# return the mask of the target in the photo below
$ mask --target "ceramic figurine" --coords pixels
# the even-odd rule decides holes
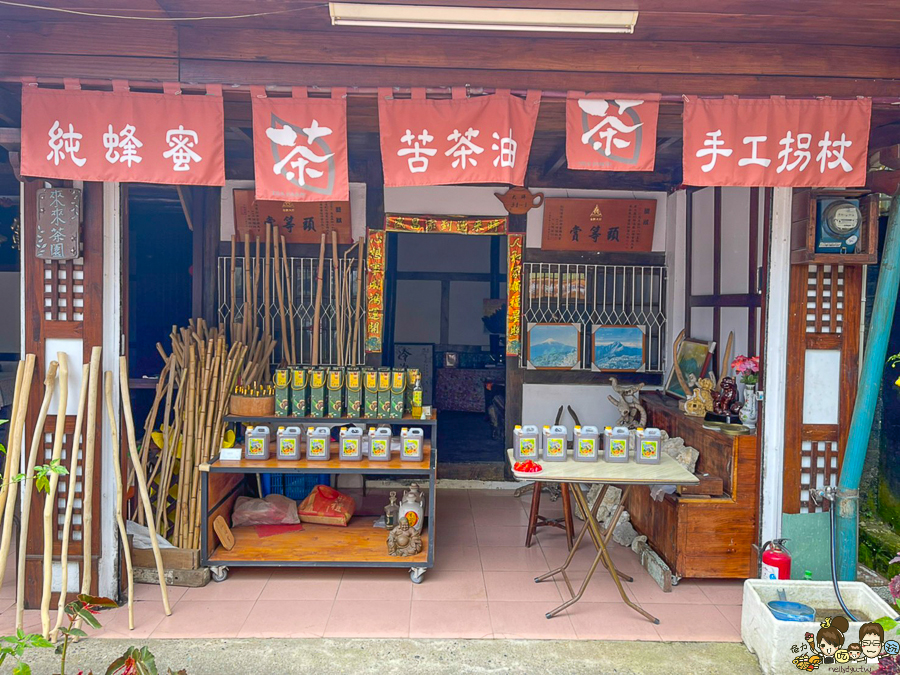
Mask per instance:
[[[399,516],[399,522],[407,521],[411,527],[418,533],[422,530],[424,515],[424,494],[421,492],[417,483],[411,483],[409,490],[405,491],[400,507]]]
[[[737,400],[737,388],[734,378],[730,377],[723,377],[719,384],[720,386],[720,391],[715,397],[713,412],[719,415],[737,415],[740,411],[741,405]]]
[[[713,391],[714,385],[711,379],[707,378],[701,378],[698,382],[695,378],[691,378],[696,385],[693,390],[693,394],[684,403],[684,413],[689,416],[704,417],[707,412],[711,412],[714,408]]]
[[[401,518],[398,525],[391,530],[388,535],[387,542],[388,551],[391,556],[405,557],[414,556],[421,552],[423,545],[422,539],[418,532],[411,527],[407,519]]]

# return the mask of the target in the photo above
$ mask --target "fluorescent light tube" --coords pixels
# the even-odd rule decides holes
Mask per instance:
[[[570,33],[633,33],[638,16],[638,11],[571,10],[464,7],[412,5],[400,5],[329,2],[332,25],[380,27],[509,31],[561,32]]]

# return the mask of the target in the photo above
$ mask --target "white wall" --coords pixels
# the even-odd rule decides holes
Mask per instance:
[[[571,405],[583,425],[592,425],[602,427],[615,424],[618,418],[618,411],[608,400],[607,396],[613,393],[611,387],[594,385],[559,385],[525,384],[523,392],[523,406],[522,423],[539,425],[553,424],[560,405]],[[570,439],[574,423],[565,410],[562,423],[568,427]]]

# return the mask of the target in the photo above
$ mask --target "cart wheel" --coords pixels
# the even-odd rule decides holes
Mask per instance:
[[[210,568],[211,576],[212,580],[216,582],[221,582],[227,579],[228,573],[228,566],[214,566]]]
[[[411,581],[415,584],[421,584],[423,580],[426,569],[424,568],[410,568],[410,573],[409,571]]]
[[[672,575],[672,579],[671,580],[672,586],[677,586],[682,578],[680,576]]]

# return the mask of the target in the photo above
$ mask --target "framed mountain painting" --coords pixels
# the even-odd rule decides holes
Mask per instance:
[[[591,367],[592,371],[617,372],[639,372],[645,370],[646,356],[646,330],[644,326],[630,325],[600,325],[594,324],[591,328]]]
[[[525,351],[526,367],[530,369],[549,370],[576,370],[581,368],[582,330],[582,325],[573,323],[528,323],[527,328]]]

